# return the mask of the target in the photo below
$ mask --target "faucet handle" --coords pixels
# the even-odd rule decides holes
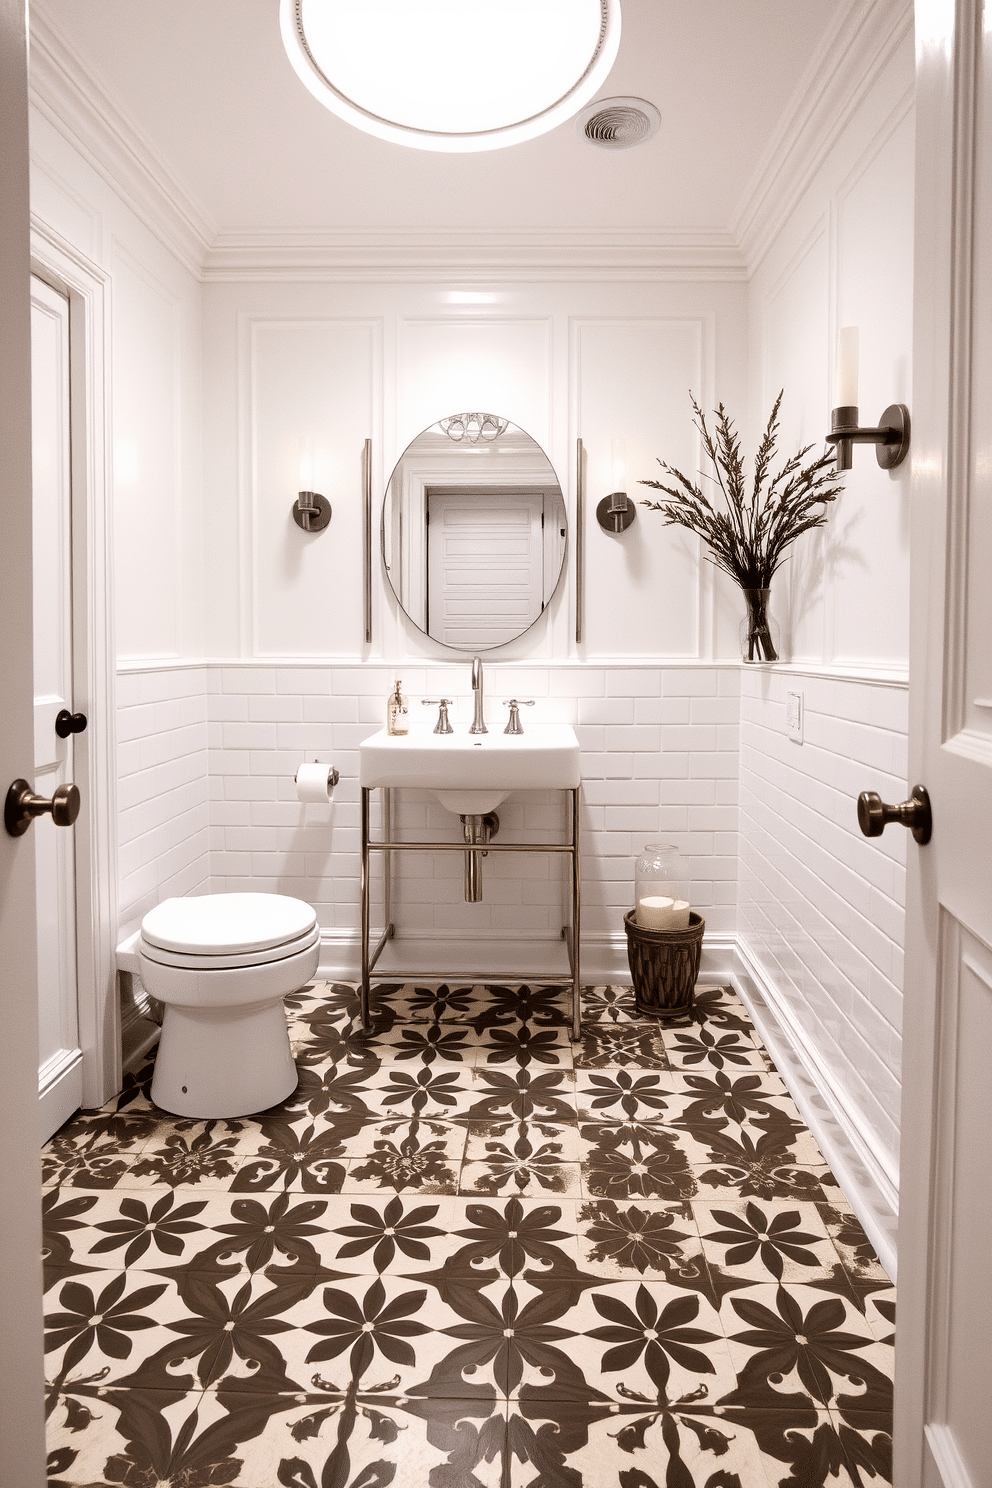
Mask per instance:
[[[519,716],[519,706],[534,706],[534,700],[524,700],[510,699],[504,701],[504,705],[510,707],[510,715],[504,734],[522,735],[524,731]]]
[[[441,698],[439,699],[422,699],[422,704],[426,706],[439,705],[439,711],[438,720],[434,730],[434,734],[450,734],[454,732],[449,722],[447,710],[454,702],[450,699]]]

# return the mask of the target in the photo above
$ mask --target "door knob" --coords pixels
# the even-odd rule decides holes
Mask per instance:
[[[55,725],[56,734],[61,738],[66,738],[72,734],[79,734],[86,729],[88,720],[84,713],[71,713],[63,708],[56,716]]]
[[[923,846],[930,841],[932,830],[932,815],[929,795],[925,787],[916,784],[909,799],[897,805],[884,804],[876,792],[863,792],[859,795],[857,805],[859,825],[864,835],[870,837],[880,836],[888,823],[899,823],[910,829],[916,842]]]
[[[36,795],[24,778],[13,781],[7,793],[4,809],[4,824],[9,836],[22,836],[35,818],[50,811],[55,826],[71,826],[78,817],[81,802],[79,788],[74,784],[64,784],[57,787],[49,799]]]

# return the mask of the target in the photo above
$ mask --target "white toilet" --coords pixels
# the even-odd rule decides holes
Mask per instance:
[[[231,893],[167,899],[145,914],[135,946],[146,992],[166,1005],[151,1091],[152,1102],[171,1113],[204,1119],[242,1116],[261,1111],[286,1098],[295,1088],[299,1077],[291,1054],[283,998],[306,984],[316,972],[319,956],[319,928],[313,907],[293,897],[264,893]]]

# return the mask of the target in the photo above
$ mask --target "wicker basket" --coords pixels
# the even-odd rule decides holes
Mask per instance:
[[[691,910],[689,927],[684,930],[653,930],[636,924],[636,911],[632,910],[624,916],[629,964],[632,976],[637,1010],[644,1015],[661,1018],[683,1017],[692,1008],[695,983],[698,976],[705,922],[699,914]]]

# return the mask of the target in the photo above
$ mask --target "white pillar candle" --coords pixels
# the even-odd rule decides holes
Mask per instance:
[[[687,901],[675,900],[672,906],[670,922],[666,928],[674,930],[684,930],[689,928],[689,921],[690,907]]]
[[[636,921],[639,926],[652,929],[669,929],[674,903],[671,898],[660,896],[647,896],[638,900]]]
[[[859,332],[857,326],[848,326],[840,329],[838,334],[835,367],[833,407],[858,406],[858,394]]]

